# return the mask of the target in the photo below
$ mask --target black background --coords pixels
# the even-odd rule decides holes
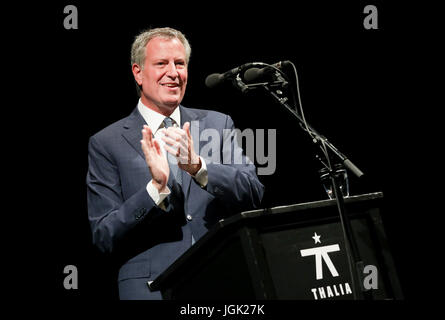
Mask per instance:
[[[426,204],[432,185],[414,182],[416,177],[435,174],[428,162],[432,141],[420,136],[419,132],[430,134],[429,126],[425,126],[428,104],[419,104],[416,85],[429,80],[416,74],[423,71],[417,51],[427,52],[426,43],[431,34],[420,30],[413,17],[414,12],[422,16],[422,10],[402,5],[360,1],[292,2],[241,2],[209,1],[195,4],[174,2],[154,3],[148,2],[94,3],[74,1],[50,6],[50,49],[45,51],[46,61],[43,87],[48,100],[40,114],[51,123],[43,129],[49,150],[45,162],[49,169],[45,172],[52,188],[45,189],[44,208],[51,216],[46,224],[55,277],[55,297],[63,300],[94,299],[117,299],[116,272],[109,270],[106,259],[92,246],[86,206],[87,143],[89,137],[109,124],[126,116],[135,108],[138,100],[130,67],[130,47],[135,35],[146,28],[168,26],[181,30],[190,41],[192,48],[187,91],[182,104],[190,107],[212,109],[230,114],[238,128],[277,129],[277,169],[273,176],[259,176],[266,188],[263,206],[268,207],[324,199],[317,172],[321,165],[314,159],[314,149],[306,135],[283,108],[261,91],[242,94],[229,84],[213,89],[205,88],[205,76],[215,72],[223,72],[247,62],[258,61],[272,63],[282,60],[291,60],[297,66],[302,101],[307,121],[352,160],[366,175],[360,179],[350,175],[351,194],[382,191],[385,197],[384,222],[403,290],[406,299],[426,298],[424,284],[435,280],[435,274],[423,273],[432,250],[426,240],[434,224],[427,219],[432,210]],[[79,29],[66,31],[63,26],[63,8],[69,4],[75,4],[79,13]],[[70,264],[77,266],[79,273],[79,290],[63,289],[63,267]],[[363,9],[368,3],[378,7],[378,30],[366,30],[363,26]]]

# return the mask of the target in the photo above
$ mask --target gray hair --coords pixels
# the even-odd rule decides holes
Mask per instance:
[[[136,64],[140,66],[143,70],[146,56],[146,46],[149,41],[154,38],[159,37],[167,39],[171,39],[176,38],[184,45],[186,56],[186,63],[188,64],[190,58],[191,52],[191,47],[188,41],[183,33],[179,31],[168,27],[163,28],[159,28],[149,29],[139,34],[135,39],[132,45],[131,52],[131,65]]]

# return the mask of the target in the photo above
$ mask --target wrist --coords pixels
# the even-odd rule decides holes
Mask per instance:
[[[191,165],[190,175],[195,176],[201,168],[202,167],[201,158],[199,157],[196,158],[198,159],[194,162],[191,163],[196,163]]]
[[[168,192],[167,185],[163,185],[159,183],[154,180],[152,180],[152,183],[155,188],[156,188],[159,193],[164,193]]]

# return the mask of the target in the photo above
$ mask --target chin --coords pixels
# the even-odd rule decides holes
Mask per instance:
[[[163,103],[161,107],[160,105],[159,108],[164,115],[168,115],[172,113],[179,104],[180,103]]]
[[[180,104],[181,100],[177,99],[173,99],[175,100],[170,100],[164,101],[163,105],[164,104],[167,107],[173,109],[175,108]]]

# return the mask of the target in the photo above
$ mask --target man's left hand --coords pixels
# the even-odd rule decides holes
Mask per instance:
[[[199,156],[195,152],[193,146],[193,141],[190,132],[190,122],[185,122],[182,128],[171,127],[164,129],[164,137],[161,138],[165,143],[165,147],[166,151],[173,155],[178,161],[178,167],[187,172],[193,176],[198,172],[201,167],[201,161]]]

